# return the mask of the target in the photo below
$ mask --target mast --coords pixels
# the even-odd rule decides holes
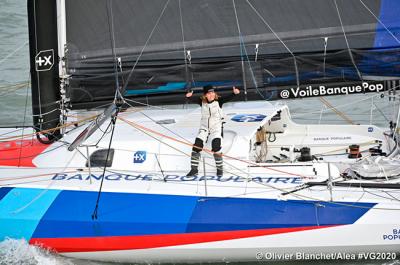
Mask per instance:
[[[34,129],[38,132],[54,128],[60,125],[60,86],[58,62],[59,63],[57,24],[57,2],[53,0],[28,0],[27,4],[28,14],[29,39],[30,57],[30,65],[32,100],[33,120]],[[50,141],[46,141],[38,135],[38,139],[43,142],[49,143],[58,138],[60,134],[59,130],[51,130],[43,133]]]

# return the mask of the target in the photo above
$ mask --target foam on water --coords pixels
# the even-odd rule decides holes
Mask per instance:
[[[22,239],[17,240],[15,239],[6,239],[0,243],[0,265],[59,265],[74,265],[75,263],[68,259],[52,253],[46,250],[33,246],[29,245],[27,241]]]
[[[54,254],[48,251],[28,244],[26,240],[5,239],[7,240],[0,242],[0,265],[103,265],[112,264],[116,265],[116,263],[108,263],[83,260],[79,260],[67,258]],[[323,261],[323,265],[400,265],[400,260],[382,261],[363,260],[351,261],[331,261]],[[275,265],[296,265],[317,264],[321,264],[321,261],[289,261],[285,262],[268,262],[268,264]],[[206,263],[210,265],[222,265],[226,264],[235,265],[254,265],[260,263],[250,262],[244,263],[219,263],[215,264],[211,263]]]

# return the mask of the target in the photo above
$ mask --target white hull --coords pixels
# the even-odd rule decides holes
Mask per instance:
[[[102,136],[97,132],[74,152],[69,152],[63,141],[70,142],[83,130],[79,128],[65,135],[63,140],[48,146],[32,146],[29,152],[39,152],[31,157],[15,159],[0,167],[0,237],[24,238],[34,245],[40,245],[71,257],[107,261],[130,262],[195,262],[320,259],[322,255],[345,255],[342,259],[365,259],[369,253],[394,253],[400,251],[400,199],[399,180],[393,167],[397,164],[395,143],[384,136],[384,131],[376,127],[348,126],[336,126],[337,133],[330,128],[297,125],[292,122],[286,108],[255,109],[249,110],[226,107],[226,114],[232,119],[227,122],[224,149],[224,176],[216,177],[212,155],[204,151],[198,176],[184,176],[189,166],[190,141],[180,141],[164,126],[180,130],[182,138],[191,139],[196,136],[196,128],[183,113],[176,116],[174,124],[162,126],[139,119],[136,114],[122,113],[124,121],[135,121],[153,130],[148,132],[159,139],[150,138],[141,131],[130,130],[128,124],[120,123],[112,147],[114,151],[112,166],[107,168],[102,179],[103,168],[88,166],[87,156],[107,146],[109,133],[95,147],[90,145]],[[386,165],[390,176],[377,175],[371,178],[353,178],[357,175],[342,176],[355,164],[362,169],[368,148],[381,144],[383,151],[393,156],[370,161],[369,167]],[[267,145],[255,145],[257,129],[263,125],[276,139],[265,140]],[[264,113],[266,118],[259,121],[235,122],[235,116],[241,113]],[[361,159],[350,159],[345,152],[349,144],[361,144],[363,155]],[[299,154],[293,151],[303,146],[309,146],[316,160],[299,162]],[[12,153],[20,150],[10,148],[17,143],[10,142],[2,148]],[[156,120],[163,120],[173,112],[160,112]],[[92,218],[99,193],[97,218]],[[270,121],[278,111],[282,117],[278,120]],[[260,154],[259,146],[266,147],[267,154]],[[282,156],[282,147],[288,151]],[[12,165],[19,162],[19,168]]]

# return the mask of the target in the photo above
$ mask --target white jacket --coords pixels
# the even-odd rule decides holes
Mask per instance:
[[[209,131],[210,133],[221,130],[223,119],[224,117],[222,109],[218,101],[214,101],[210,103],[203,102],[201,106],[201,120],[200,129],[204,129]]]

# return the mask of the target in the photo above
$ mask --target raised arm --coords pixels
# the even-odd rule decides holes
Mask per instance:
[[[221,97],[221,99],[219,101],[220,106],[222,107],[223,104],[228,102],[232,100],[236,95],[240,94],[240,90],[236,87],[234,86],[232,89],[232,94],[229,95],[225,97]]]
[[[191,97],[193,96],[193,91],[190,91],[186,93],[186,99],[190,101],[192,103],[197,104],[201,106],[202,102],[201,98],[199,97],[194,97],[196,98]]]

